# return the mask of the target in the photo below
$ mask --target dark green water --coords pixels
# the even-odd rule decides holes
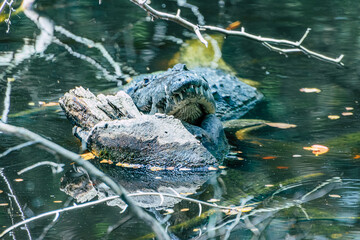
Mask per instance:
[[[359,98],[360,88],[360,6],[356,1],[338,0],[323,2],[287,0],[277,1],[254,1],[228,0],[222,9],[217,1],[190,1],[197,5],[207,24],[226,27],[229,23],[239,20],[248,32],[264,36],[294,40],[300,39],[307,27],[313,28],[304,44],[308,48],[332,57],[345,55],[343,68],[298,54],[285,56],[269,51],[259,43],[236,37],[229,37],[225,40],[222,53],[225,61],[236,70],[239,76],[259,82],[259,89],[267,99],[244,117],[294,124],[297,128],[281,129],[266,127],[253,131],[245,141],[239,141],[232,135],[229,140],[234,147],[232,151],[243,151],[240,155],[244,160],[230,161],[226,170],[203,185],[193,197],[205,201],[215,197],[221,199],[218,205],[240,204],[241,197],[252,194],[254,202],[259,202],[258,209],[286,205],[300,198],[328,180],[336,177],[341,179],[343,183],[330,183],[318,190],[302,204],[302,208],[296,207],[254,215],[251,220],[261,234],[258,238],[243,221],[233,229],[230,239],[360,239],[360,168],[360,160],[355,156],[360,154]],[[97,49],[80,44],[58,32],[53,33],[57,39],[74,51],[92,58],[101,65],[101,69],[81,58],[72,55],[61,45],[54,43],[45,44],[38,28],[26,15],[20,13],[11,18],[12,22],[8,35],[5,23],[0,23],[0,111],[2,112],[8,78],[16,78],[12,85],[9,123],[27,128],[74,152],[81,152],[79,142],[72,136],[70,124],[58,107],[51,107],[38,111],[28,112],[38,108],[38,101],[55,101],[74,86],[84,86],[97,93],[116,87],[118,78],[113,68]],[[100,5],[95,1],[82,1],[37,1],[35,7],[35,12],[53,21],[55,25],[60,26],[77,35],[103,44],[115,61],[132,68],[139,73],[165,70],[172,57],[180,48],[179,43],[168,39],[190,39],[189,33],[180,26],[159,20],[152,22],[145,22],[146,13],[128,1],[105,1]],[[70,197],[58,189],[63,173],[52,174],[49,166],[42,166],[19,176],[16,172],[39,161],[52,161],[66,164],[65,169],[71,168],[68,160],[60,158],[40,148],[32,146],[11,153],[0,159],[3,176],[0,180],[0,204],[10,204],[0,207],[0,231],[22,220],[5,180],[10,183],[12,189],[25,213],[26,218],[63,207]],[[120,209],[103,204],[93,207],[62,213],[54,226],[47,231],[44,239],[100,239],[104,237],[108,228],[128,216],[127,212],[120,214]],[[174,206],[175,213],[163,225],[178,226],[173,230],[174,238],[186,239],[197,237],[200,233],[192,230],[202,228],[201,239],[210,239],[214,222],[218,226],[235,218],[220,214],[196,223],[181,227],[177,225],[198,216],[198,206],[184,201]],[[134,239],[150,233],[149,228],[140,220],[134,217],[109,234],[109,239]],[[38,238],[51,221],[51,217],[31,222],[28,227],[33,239]],[[0,154],[9,148],[21,144],[23,140],[0,134]],[[160,10],[175,13],[178,7],[177,1],[153,1],[152,6]],[[303,148],[315,144],[329,146],[329,152],[317,157]],[[190,9],[183,7],[181,15],[194,22],[198,20]],[[283,191],[273,197],[270,196],[291,178],[292,188]],[[16,239],[28,239],[28,233],[20,228],[14,231]],[[215,233],[216,238],[224,238],[229,225],[219,228]],[[300,88],[319,88],[321,93],[301,93]],[[34,50],[34,46],[46,46],[46,51]],[[159,218],[163,218],[162,211],[151,210]],[[339,115],[340,119],[330,120],[327,115]],[[343,116],[342,112],[353,112],[352,116]],[[179,212],[183,208],[190,208],[189,212]],[[15,182],[16,178],[22,178],[23,182]],[[4,239],[13,239],[9,234]]]

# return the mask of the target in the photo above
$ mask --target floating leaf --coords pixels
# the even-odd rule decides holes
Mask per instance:
[[[340,118],[340,116],[338,115],[328,115],[328,118],[332,120],[336,120]]]
[[[295,154],[293,155],[292,156],[292,157],[297,158],[301,157],[303,156],[299,154]]]
[[[232,23],[228,25],[229,26],[225,29],[228,30],[232,30],[238,28],[241,24],[241,22],[240,21],[236,21]]]
[[[33,102],[29,102],[28,105],[31,106],[35,106],[35,103]]]
[[[80,155],[82,159],[83,158],[85,160],[90,160],[95,158],[95,155],[93,153],[89,152],[87,153],[85,153]]]
[[[18,179],[14,179],[15,182],[20,182],[25,181],[23,179],[19,178]]]
[[[224,166],[219,166],[219,169],[226,169],[228,167]]]
[[[275,156],[264,156],[266,157],[262,157],[262,159],[266,160],[270,160],[278,158]]]
[[[108,160],[104,159],[99,162],[101,163],[108,163]]]
[[[360,159],[360,155],[356,155],[352,158],[356,159]]]
[[[298,91],[308,93],[319,93],[322,91],[320,89],[316,88],[302,88]]]
[[[200,231],[200,228],[196,228],[192,230],[194,231],[192,232],[196,232]]]
[[[167,167],[166,170],[174,170],[176,168],[172,167]]]
[[[213,171],[215,171],[219,169],[214,167],[213,167],[209,167],[208,170]]]
[[[245,159],[241,157],[237,157],[237,159],[241,161]]]
[[[62,201],[60,200],[56,200],[52,202],[56,203],[62,203]]]
[[[192,169],[188,168],[181,168],[178,170],[183,171],[190,171]]]
[[[286,166],[278,166],[275,168],[280,169],[288,169],[290,167]]]
[[[342,115],[345,116],[351,116],[354,114],[351,112],[343,112]]]
[[[219,199],[211,199],[206,202],[208,202],[212,203],[219,202],[221,200]]]
[[[166,215],[174,213],[174,210],[172,209],[165,209],[166,213],[163,214]]]
[[[0,206],[8,206],[10,204],[6,203],[0,203]]]
[[[281,123],[264,123],[269,126],[278,128],[283,129],[293,128],[297,126],[293,124]]]
[[[329,148],[325,146],[321,145],[313,145],[310,147],[303,147],[304,151],[305,150],[313,151],[311,152],[317,156],[321,154],[327,153],[329,150]]]
[[[156,179],[162,179],[162,177],[158,176],[156,177],[154,178]]]
[[[60,104],[57,102],[51,102],[47,103],[45,102],[39,101],[39,105],[44,107],[57,106]]]
[[[344,108],[348,111],[351,111],[355,109],[352,107],[346,107]]]
[[[329,197],[336,198],[341,198],[341,196],[336,194],[329,194]]]
[[[186,195],[184,196],[192,195],[194,193],[187,192],[185,193],[180,193],[180,195]]]
[[[0,190],[0,194],[3,193],[3,190]]]
[[[189,208],[184,208],[179,210],[182,212],[186,212],[189,211]]]
[[[241,211],[242,212],[244,213],[249,212],[253,209],[255,208],[253,207],[244,207],[246,208],[242,208]]]
[[[165,169],[161,167],[160,167],[151,167],[150,170],[153,171],[160,171]]]
[[[7,81],[10,82],[14,82],[15,80],[15,78],[7,78]]]
[[[337,239],[342,237],[343,235],[340,233],[333,233],[335,234],[331,234],[330,237],[333,239]]]
[[[266,184],[265,187],[274,187],[274,185],[272,184]]]

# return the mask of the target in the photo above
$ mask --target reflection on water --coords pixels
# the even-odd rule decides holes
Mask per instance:
[[[155,8],[175,12],[181,6],[183,16],[193,21],[200,20],[208,24],[226,26],[238,19],[249,32],[266,36],[293,40],[300,38],[307,27],[313,28],[303,45],[332,57],[344,54],[345,69],[299,55],[282,56],[269,51],[258,43],[235,37],[227,37],[223,43],[222,58],[242,77],[257,81],[266,100],[244,117],[294,124],[297,128],[279,129],[267,126],[248,132],[245,140],[239,141],[235,135],[228,135],[234,157],[226,163],[228,167],[214,177],[198,178],[189,196],[204,201],[219,199],[218,205],[240,205],[243,198],[256,209],[273,209],[268,212],[260,212],[234,226],[236,215],[228,215],[224,212],[214,214],[210,207],[204,206],[199,218],[198,204],[183,201],[175,203],[172,215],[164,209],[149,209],[155,217],[181,240],[201,235],[202,239],[219,236],[226,237],[232,227],[230,239],[250,239],[255,236],[266,239],[360,239],[359,212],[360,193],[359,176],[360,150],[359,101],[360,53],[359,38],[359,4],[355,1],[335,1],[325,4],[316,4],[311,1],[250,1],[246,0],[218,1],[191,1],[198,9],[182,1],[168,1],[151,3]],[[145,13],[127,1],[107,1],[102,3],[83,1],[60,1],[54,2],[38,1],[34,11],[25,12],[13,17],[9,35],[5,33],[7,25],[0,23],[0,103],[4,101],[7,78],[16,78],[12,85],[9,123],[30,129],[75,152],[80,152],[81,147],[71,133],[71,126],[58,107],[39,108],[39,101],[50,102],[56,100],[70,89],[81,85],[97,93],[117,87],[118,83],[126,80],[120,73],[131,75],[166,69],[183,42],[193,36],[180,26],[162,21],[147,22]],[[17,176],[21,169],[41,161],[64,163],[67,171],[72,168],[67,161],[40,148],[29,146],[0,158],[0,166],[3,174],[0,180],[0,225],[1,231],[22,219],[69,205],[74,201],[60,189],[60,179],[63,174],[52,173],[50,165],[43,165]],[[121,209],[102,205],[63,213],[55,223],[50,225],[52,217],[28,223],[27,228],[33,238],[98,239],[106,236],[110,225],[114,230],[108,234],[109,239],[151,237],[149,229],[140,219],[120,213]],[[164,177],[158,172],[153,172],[149,181],[136,174],[132,175],[132,183],[143,190],[161,183],[155,177]],[[1,135],[0,154],[24,141],[8,136]],[[318,143],[329,147],[329,152],[318,156],[302,148]],[[14,232],[17,239],[28,239],[28,231],[19,229]],[[322,92],[316,93],[299,92],[300,88],[318,88]],[[170,179],[163,178],[161,184],[171,183]],[[23,214],[17,209],[16,200],[20,204]],[[337,115],[339,119],[329,119],[328,115]],[[85,38],[74,38],[69,32]]]

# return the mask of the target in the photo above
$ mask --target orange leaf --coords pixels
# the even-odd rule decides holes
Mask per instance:
[[[290,167],[284,166],[278,166],[275,168],[280,169],[288,169]]]
[[[225,29],[228,30],[232,30],[238,28],[241,24],[241,22],[240,21],[236,21],[232,23],[228,25],[229,26]]]
[[[297,126],[293,124],[281,123],[264,123],[269,126],[278,128],[283,129],[293,128]]]
[[[321,154],[327,153],[329,150],[329,148],[325,146],[321,145],[313,145],[310,147],[303,147],[304,151],[305,150],[313,151],[311,152],[317,156]]]
[[[360,155],[356,155],[352,158],[355,159],[360,159]]]
[[[262,157],[262,159],[266,160],[270,160],[278,158],[275,156],[264,156],[266,157]]]

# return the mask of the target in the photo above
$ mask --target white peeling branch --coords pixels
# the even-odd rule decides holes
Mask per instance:
[[[80,166],[81,166],[92,176],[97,178],[103,182],[108,186],[129,206],[129,210],[134,214],[147,223],[153,230],[157,235],[158,239],[168,240],[170,238],[159,223],[151,216],[139,207],[136,204],[127,194],[127,192],[121,185],[117,183],[104,173],[98,169],[93,165],[89,162],[82,159],[79,155],[72,152],[64,148],[59,145],[44,138],[39,135],[32,132],[24,128],[6,124],[0,121],[0,131],[6,134],[19,137],[20,138],[31,141],[35,141],[49,149],[70,160],[76,162]],[[4,232],[0,234],[0,238],[5,234]]]
[[[151,17],[165,20],[174,22],[194,32],[202,43],[207,47],[209,43],[205,40],[200,31],[204,30],[199,26],[188,21],[180,16],[180,10],[178,10],[176,15],[166,13],[158,11],[151,7],[147,4],[147,0],[129,0],[147,12]]]
[[[309,27],[305,33],[300,40],[295,42],[284,39],[278,39],[258,36],[246,32],[244,28],[239,31],[232,30],[228,30],[223,28],[207,25],[202,26],[196,25],[186,20],[180,16],[180,10],[178,10],[176,15],[166,13],[156,10],[148,5],[146,0],[129,0],[147,12],[152,18],[156,18],[174,22],[194,32],[202,43],[207,47],[208,43],[202,36],[201,31],[211,31],[227,35],[238,36],[260,42],[269,49],[285,55],[288,53],[301,52],[308,56],[324,61],[337,64],[344,67],[342,60],[345,55],[341,55],[337,58],[332,58],[305,48],[302,44],[308,35],[311,29]],[[273,44],[283,46],[288,48],[275,47],[274,48]]]

